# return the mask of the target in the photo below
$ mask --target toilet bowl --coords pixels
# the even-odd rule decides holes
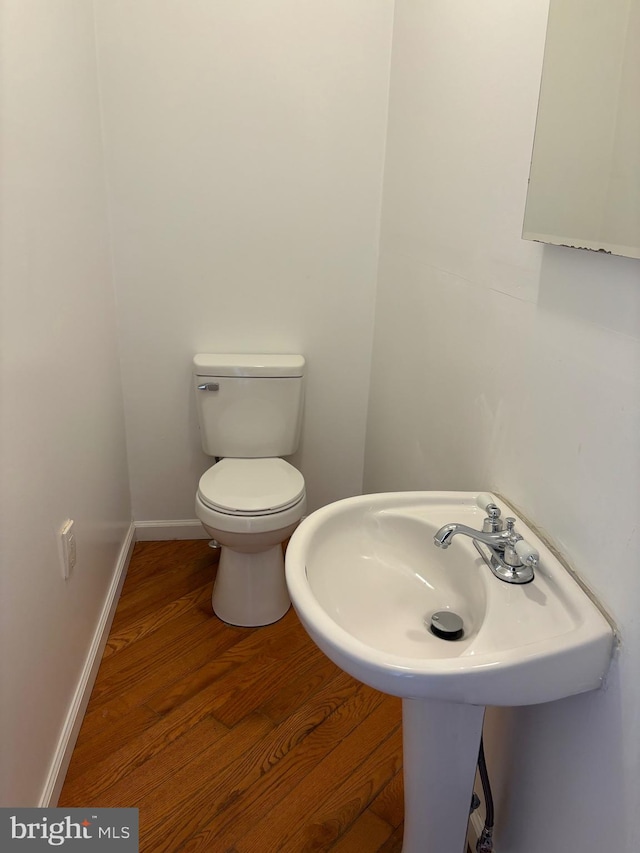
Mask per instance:
[[[196,514],[205,529],[221,546],[220,560],[212,596],[212,607],[217,616],[227,623],[246,627],[270,624],[280,619],[290,607],[284,572],[283,543],[293,532],[304,514],[306,506],[305,484],[301,473],[282,458],[225,458],[209,468],[201,477],[196,498]]]
[[[290,602],[286,586],[282,544],[291,534],[306,510],[304,475],[282,458],[295,454],[300,442],[304,395],[305,358],[298,354],[241,354],[199,353],[193,358],[193,382],[202,448],[208,456],[218,460],[200,478],[196,499],[196,514],[206,530],[221,546],[220,560],[212,596],[213,611],[224,621],[239,626],[267,625],[278,620],[287,612]]]

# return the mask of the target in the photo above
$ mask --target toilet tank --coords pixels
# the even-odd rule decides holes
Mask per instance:
[[[297,449],[300,435],[304,394],[304,377],[305,359],[302,355],[282,354],[197,354],[192,363],[197,407],[203,450],[209,456],[250,458],[288,456]]]

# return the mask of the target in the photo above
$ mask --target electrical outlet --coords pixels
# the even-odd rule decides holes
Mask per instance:
[[[59,533],[60,539],[60,556],[63,576],[64,580],[68,579],[77,562],[76,541],[73,520],[68,519],[62,526]]]

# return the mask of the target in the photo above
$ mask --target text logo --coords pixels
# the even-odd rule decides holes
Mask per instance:
[[[56,849],[67,851],[99,851],[103,853],[138,853],[138,810],[125,808],[101,809],[74,809],[0,808],[0,851],[21,851],[25,853]]]

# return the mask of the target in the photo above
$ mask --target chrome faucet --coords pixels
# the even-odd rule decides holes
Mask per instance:
[[[503,523],[500,517],[500,510],[489,495],[481,494],[477,500],[478,506],[487,512],[481,531],[459,523],[450,523],[440,528],[434,536],[434,545],[445,549],[450,546],[454,537],[460,534],[472,538],[474,545],[495,576],[506,582],[518,584],[528,583],[534,579],[534,570],[539,560],[538,552],[529,545],[515,529],[516,519],[511,517],[506,518]],[[487,546],[488,554],[479,545]]]

